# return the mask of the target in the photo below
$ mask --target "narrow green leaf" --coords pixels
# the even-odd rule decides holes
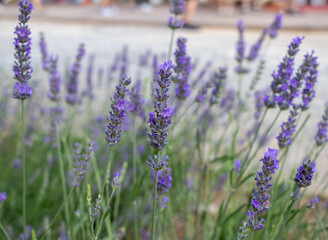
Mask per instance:
[[[251,173],[249,174],[242,179],[238,185],[237,188],[247,181],[249,179],[255,176],[255,174],[253,173]]]
[[[223,156],[222,156],[215,158],[214,159],[210,161],[210,163],[221,162],[226,162],[235,158],[237,157],[235,156],[225,155]]]
[[[4,228],[0,222],[0,239],[5,240],[10,240],[10,239],[7,232]]]
[[[141,189],[142,184],[147,174],[147,172],[145,172],[139,180],[138,180],[136,185],[134,186],[133,191],[133,200],[135,200],[139,194]]]

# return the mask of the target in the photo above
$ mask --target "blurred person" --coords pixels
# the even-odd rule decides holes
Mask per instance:
[[[290,15],[299,14],[301,13],[297,0],[286,0],[287,7],[286,14],[292,14]]]
[[[152,12],[152,7],[149,3],[149,0],[136,0],[136,11],[139,12],[146,14],[148,14]]]
[[[113,6],[112,5],[112,0],[101,0],[101,14],[103,17],[107,17],[107,18],[111,17],[117,12],[117,8]]]
[[[186,8],[184,12],[183,19],[185,21],[184,28],[191,29],[198,29],[199,27],[199,26],[194,24],[194,19],[195,13],[197,9],[198,4],[198,0],[187,0],[186,3]]]

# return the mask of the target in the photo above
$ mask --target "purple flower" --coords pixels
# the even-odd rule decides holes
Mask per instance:
[[[316,195],[313,200],[309,200],[308,204],[308,208],[314,208],[314,204],[318,204],[319,202],[318,198]]]
[[[305,79],[305,86],[302,92],[302,103],[301,107],[302,111],[306,110],[307,109],[309,104],[315,96],[315,92],[314,88],[315,84],[317,81],[317,73],[318,73],[317,69],[319,65],[317,62],[317,57],[313,57],[313,55],[314,51],[313,50],[311,55],[308,55],[308,54],[304,57],[309,58],[310,58],[308,65],[306,66],[308,70],[309,74],[308,75]]]
[[[32,95],[32,89],[27,85],[27,81],[31,79],[31,74],[33,71],[30,60],[31,56],[31,37],[30,39],[31,32],[27,23],[29,21],[31,12],[33,8],[32,3],[28,0],[20,0],[19,4],[20,8],[20,13],[18,17],[19,23],[16,27],[15,30],[16,37],[14,39],[14,45],[16,52],[14,56],[16,60],[13,67],[14,77],[17,81],[14,87],[12,98],[17,99],[24,100]]]
[[[60,233],[59,240],[69,240],[69,239],[66,232],[66,226],[64,221],[63,220],[60,224]]]
[[[298,187],[307,187],[311,185],[313,179],[313,175],[317,170],[315,166],[315,163],[310,160],[309,158],[305,158],[303,161],[303,162],[297,170],[296,176],[295,176],[294,180],[296,183]]]
[[[68,81],[66,87],[67,90],[66,101],[68,104],[73,105],[77,104],[79,102],[78,89],[78,77],[81,70],[81,61],[83,57],[85,54],[84,44],[80,44],[76,58],[75,62],[71,67],[69,74]]]
[[[158,176],[157,191],[159,195],[166,194],[172,186],[171,181],[172,183],[172,175],[171,177],[172,172],[170,168],[166,167],[161,170],[158,171]],[[153,171],[152,175],[152,179],[153,183],[155,181],[155,177],[156,171]]]
[[[237,26],[237,27],[239,34],[239,38],[236,45],[236,56],[235,58],[238,64],[235,69],[235,71],[239,74],[243,74],[249,72],[249,69],[243,67],[242,64],[245,57],[245,52],[246,44],[244,38],[244,32],[245,28],[242,20],[239,20]]]
[[[262,229],[265,226],[261,223],[265,220],[261,219],[260,221],[254,217],[256,212],[256,216],[261,216],[265,214],[269,209],[270,195],[269,193],[271,189],[272,185],[272,175],[275,174],[275,170],[279,169],[279,164],[278,166],[279,161],[277,158],[278,150],[269,148],[267,152],[264,154],[264,158],[260,160],[263,163],[262,170],[263,171],[257,172],[257,177],[255,178],[257,187],[252,195],[251,206],[252,204],[253,211],[248,211],[248,223],[250,228],[254,231]]]
[[[181,37],[177,39],[177,48],[174,54],[175,56],[175,66],[173,67],[175,74],[173,78],[172,76],[172,81],[177,82],[176,95],[179,100],[183,100],[187,98],[190,94],[190,86],[188,83],[189,76],[191,68],[191,59],[188,55],[187,57],[186,49],[186,45],[187,39]]]
[[[148,160],[146,162],[148,166],[149,166],[152,171],[158,171],[162,169],[168,165],[168,163],[167,161],[169,157],[167,156],[166,155],[163,159],[161,155],[160,154],[157,158],[157,155],[154,155],[154,158],[148,156]]]
[[[273,22],[267,30],[266,28],[266,32],[270,37],[271,38],[276,38],[278,34],[278,31],[277,30],[281,29],[282,25],[282,22],[283,14],[282,14],[279,13],[275,15],[275,18]]]
[[[48,63],[49,59],[47,50],[47,45],[44,37],[44,33],[41,32],[40,35],[40,40],[39,45],[41,53],[42,59],[42,66],[45,71],[48,71]]]
[[[89,63],[87,71],[86,86],[86,88],[84,92],[83,91],[83,95],[89,97],[87,98],[92,99],[94,98],[93,91],[92,77],[94,65],[94,60],[95,56],[93,54],[89,56]]]
[[[130,100],[128,101],[129,107],[130,112],[134,115],[138,115],[143,119],[145,119],[145,113],[143,107],[143,106],[145,103],[145,99],[142,97],[141,92],[141,83],[140,81],[136,81],[138,82],[132,87],[130,92],[129,93]]]
[[[172,3],[171,9],[170,7],[170,12],[175,15],[179,15],[183,13],[186,7],[185,8],[186,1],[184,0],[172,0],[171,5]]]
[[[173,30],[181,28],[184,26],[185,22],[180,20],[173,17],[170,17],[168,21],[168,27],[172,29]]]
[[[7,194],[6,192],[0,192],[0,204],[4,201],[6,200]]]
[[[125,44],[122,51],[121,60],[121,75],[127,75],[128,63],[128,46],[126,45]]]
[[[50,91],[49,91],[47,95],[50,100],[54,102],[56,102],[60,101],[60,96],[59,96],[61,84],[61,77],[59,73],[58,72],[57,67],[58,57],[51,55],[47,64],[48,67],[47,67],[49,74]]]
[[[319,146],[320,146],[327,142],[327,137],[328,119],[328,104],[327,102],[325,109],[324,116],[323,114],[322,119],[318,124],[318,130],[315,137],[316,145]]]
[[[239,227],[238,234],[238,235],[236,239],[241,240],[246,240],[247,238],[249,229],[247,228],[249,228],[248,223],[243,220],[242,223],[243,224]]]
[[[203,86],[199,89],[197,94],[195,98],[195,102],[201,103],[202,101],[203,103],[206,97],[206,93],[207,95],[208,90],[211,86],[212,85],[210,81],[206,81],[208,82],[205,82]]]
[[[262,44],[267,32],[264,30],[261,35],[260,37],[255,44],[251,46],[249,55],[248,55],[247,59],[248,61],[252,61],[256,59],[259,56],[259,52],[262,46]]]
[[[261,117],[264,105],[264,98],[266,90],[262,91],[257,91],[254,93],[255,101],[255,108],[256,110],[254,114],[254,117],[256,121],[260,121],[259,120]]]
[[[165,196],[159,201],[160,207],[162,210],[166,208],[167,208],[168,200],[169,202],[169,197]]]
[[[111,183],[111,187],[114,189],[116,189],[120,186],[120,182],[119,182],[121,174],[118,172],[116,172],[114,177],[113,178],[113,179]]]
[[[173,113],[173,108],[168,105],[169,94],[168,93],[171,82],[170,78],[171,76],[172,63],[170,60],[159,67],[157,82],[158,88],[157,86],[156,90],[153,95],[154,99],[153,108],[154,106],[154,112],[150,112],[148,122],[150,126],[151,133],[152,134],[148,133],[149,139],[150,137],[149,143],[155,150],[159,151],[163,149],[167,143],[167,136],[169,128],[169,124],[171,124],[171,117]]]
[[[107,127],[106,136],[106,140],[110,146],[113,146],[118,143],[121,139],[121,134],[123,130],[123,121],[126,117],[125,110],[124,104],[125,106],[125,96],[128,92],[127,86],[131,83],[131,78],[127,78],[127,76],[123,75],[122,76],[119,83],[116,88],[116,91],[114,95],[114,98],[111,98],[112,103],[111,106],[112,111],[109,111],[109,116],[107,119],[108,122]]]
[[[214,73],[212,80],[213,88],[212,93],[210,96],[210,105],[212,105],[218,103],[219,99],[219,98],[224,87],[224,83],[227,77],[227,68],[225,67],[219,67],[219,71]]]
[[[273,80],[271,84],[271,88],[273,92],[275,95],[273,99],[273,100],[278,102],[279,107],[281,110],[285,110],[289,108],[290,103],[287,98],[288,96],[288,91],[289,84],[291,80],[294,69],[294,58],[296,54],[299,50],[299,47],[304,37],[303,38],[297,37],[292,40],[292,41],[288,47],[287,55],[283,58],[283,60],[278,67],[278,71],[272,73]]]
[[[238,159],[236,159],[235,164],[233,170],[235,172],[239,173],[241,170],[242,165],[240,160]]]
[[[102,198],[100,194],[99,194],[96,200],[96,204],[91,213],[91,216],[93,220],[97,220],[96,219],[99,215],[101,211],[102,207],[101,205],[102,203]]]
[[[281,131],[277,137],[279,147],[282,148],[283,148],[292,144],[293,134],[295,132],[296,128],[296,118],[298,114],[299,105],[293,105],[293,110],[290,111],[290,114],[287,122],[283,122],[281,126]]]
[[[89,141],[87,146],[85,148],[83,153],[81,147],[82,146],[78,143],[74,143],[73,154],[74,163],[73,161],[74,170],[73,168],[74,175],[73,182],[73,186],[78,187],[83,179],[87,172],[87,169],[88,163],[91,158],[91,154],[93,150],[92,145],[93,145],[91,141]]]

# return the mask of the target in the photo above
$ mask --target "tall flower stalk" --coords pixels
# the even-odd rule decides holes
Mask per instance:
[[[149,156],[147,162],[150,168],[153,172],[154,178],[153,203],[152,215],[151,232],[151,240],[157,239],[155,237],[156,220],[155,219],[157,203],[158,174],[161,169],[165,168],[168,164],[167,160],[169,156],[161,157],[160,151],[166,146],[167,142],[167,137],[169,129],[169,125],[172,124],[171,119],[172,115],[174,114],[173,107],[168,105],[169,94],[168,94],[171,81],[172,68],[173,68],[171,60],[169,60],[159,67],[157,82],[157,87],[153,95],[154,99],[153,108],[154,106],[154,112],[149,112],[149,118],[148,122],[150,126],[151,133],[148,133],[150,146],[154,148],[155,154],[153,158]]]
[[[15,32],[16,36],[14,40],[15,53],[14,56],[16,60],[13,67],[14,77],[17,81],[14,87],[12,97],[21,101],[21,136],[23,172],[22,176],[23,184],[22,204],[23,216],[23,229],[24,239],[26,239],[26,167],[25,144],[24,136],[25,130],[25,123],[24,117],[25,113],[24,104],[24,100],[32,96],[32,89],[27,85],[27,81],[31,79],[31,74],[33,71],[30,60],[31,56],[31,37],[30,39],[31,32],[27,24],[30,18],[31,10],[32,12],[33,7],[32,3],[28,0],[20,0],[19,5],[19,9],[20,13],[18,17],[19,23],[15,28]]]

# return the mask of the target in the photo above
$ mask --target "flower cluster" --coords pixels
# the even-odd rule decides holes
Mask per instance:
[[[93,146],[92,142],[90,140],[85,148],[83,153],[82,150],[80,143],[75,143],[73,149],[73,157],[74,161],[73,165],[74,167],[73,171],[74,173],[73,186],[78,187],[83,179],[84,179],[84,177],[87,172],[87,167],[88,163],[91,158],[91,154],[93,150],[92,146]]]
[[[262,44],[265,38],[267,31],[265,30],[263,30],[261,35],[260,37],[255,44],[251,46],[249,54],[247,58],[247,59],[249,62],[253,61],[259,56],[259,52],[262,46]]]
[[[141,92],[141,83],[140,81],[136,81],[138,82],[132,87],[130,92],[129,93],[130,100],[129,101],[129,108],[130,112],[134,115],[138,115],[143,119],[145,119],[145,113],[143,107],[143,106],[145,103],[145,99],[142,97]]]
[[[49,58],[47,50],[47,45],[45,40],[44,33],[41,32],[40,35],[40,40],[39,45],[41,53],[42,59],[42,66],[45,71],[48,71],[48,63],[49,59],[47,58]]]
[[[279,13],[275,15],[275,18],[273,22],[267,30],[266,28],[266,33],[268,34],[270,38],[276,38],[278,34],[278,30],[281,29],[282,25],[282,21],[283,15]]]
[[[96,204],[91,213],[91,216],[94,221],[99,215],[101,211],[102,207],[101,208],[102,201],[102,197],[99,193],[98,196],[96,200]]]
[[[59,102],[60,99],[59,92],[60,94],[61,80],[62,82],[61,77],[57,69],[57,67],[58,57],[51,55],[47,64],[48,66],[47,68],[49,72],[49,76],[50,90],[47,95],[50,100],[54,102]]]
[[[107,122],[108,120],[106,135],[106,140],[110,146],[113,146],[118,143],[121,139],[121,134],[123,130],[123,126],[122,125],[123,121],[126,117],[125,110],[125,96],[128,92],[129,91],[127,87],[131,82],[131,78],[129,78],[125,75],[122,75],[119,83],[116,88],[116,91],[114,95],[114,98],[111,98],[112,103],[111,106],[112,111],[109,111],[109,117],[107,117]]]
[[[196,102],[200,103],[204,101],[207,93],[209,89],[212,85],[210,81],[206,81],[203,85],[199,90],[195,98],[195,102]]]
[[[265,219],[257,220],[257,216],[262,216],[269,210],[270,196],[269,192],[270,192],[272,185],[271,181],[273,177],[272,176],[275,172],[275,170],[279,169],[279,164],[278,166],[279,161],[277,158],[278,150],[269,148],[267,152],[264,154],[264,158],[260,160],[263,163],[262,170],[263,171],[257,172],[257,177],[255,178],[256,182],[257,189],[254,189],[254,193],[252,195],[251,206],[252,204],[253,211],[249,211],[247,215],[248,217],[248,224],[252,231],[256,231],[261,229],[264,227],[262,223]],[[257,214],[255,218],[255,213]]]
[[[212,105],[218,103],[220,95],[224,87],[224,84],[227,77],[227,68],[225,67],[219,67],[219,68],[218,72],[215,72],[211,81],[213,85],[212,93],[210,96],[210,105]]]
[[[327,102],[325,109],[324,116],[323,114],[322,119],[318,124],[318,130],[315,137],[316,145],[319,146],[320,146],[327,142],[328,138],[327,137],[328,119],[328,104]]]
[[[113,180],[111,182],[111,187],[116,190],[120,185],[120,178],[121,174],[118,172],[116,172],[114,178],[113,176]]]
[[[164,148],[167,143],[167,136],[169,128],[169,124],[171,124],[171,118],[174,113],[173,106],[169,107],[168,103],[169,95],[168,93],[171,82],[170,78],[172,73],[171,68],[172,70],[172,63],[169,59],[168,62],[164,62],[164,64],[159,67],[157,82],[158,87],[153,95],[155,100],[153,104],[154,112],[149,112],[149,118],[148,122],[150,125],[151,134],[147,133],[150,139],[149,143],[155,150],[160,151]]]
[[[80,44],[76,58],[75,62],[71,67],[69,74],[68,80],[66,88],[67,88],[66,102],[71,105],[74,105],[78,103],[79,102],[78,89],[78,77],[81,70],[81,61],[83,57],[85,54],[84,44]]]
[[[27,85],[27,81],[31,79],[31,74],[33,71],[30,60],[31,56],[31,37],[30,39],[31,32],[27,23],[29,21],[31,12],[33,8],[32,3],[28,0],[20,0],[19,4],[20,10],[19,8],[20,13],[18,17],[19,23],[16,27],[15,30],[16,37],[14,39],[14,45],[16,53],[15,52],[14,56],[16,60],[13,67],[14,77],[17,81],[13,89],[13,93],[12,98],[17,99],[24,100],[32,96],[32,88]]]
[[[167,156],[166,155],[163,159],[161,155],[160,154],[157,158],[157,155],[154,155],[154,158],[148,156],[148,160],[146,162],[148,166],[149,166],[152,171],[158,171],[167,166],[168,164],[167,160],[168,160],[169,157]]]
[[[179,100],[183,100],[187,98],[190,94],[190,85],[187,83],[191,69],[191,59],[186,53],[186,45],[187,39],[181,37],[177,39],[177,48],[174,54],[175,56],[175,60],[176,63],[174,67],[173,67],[175,74],[174,78],[173,76],[171,80],[177,83],[176,94],[176,95]]]
[[[0,204],[4,201],[6,200],[7,194],[6,192],[0,192]]]
[[[171,177],[172,172],[170,168],[166,167],[161,170],[158,171],[158,178],[157,189],[157,193],[161,195],[164,194],[168,193],[169,189],[173,186],[171,185],[172,179],[172,175]],[[156,171],[153,171],[152,175],[152,179],[153,183],[155,181],[155,177]]]
[[[172,5],[170,9],[170,11],[174,16],[175,17],[171,16],[168,21],[168,26],[173,30],[180,28],[181,28],[184,26],[184,22],[177,19],[177,16],[182,14],[184,12],[185,8],[186,1],[184,0],[172,0]]]
[[[238,64],[235,69],[235,71],[239,74],[243,74],[249,72],[249,69],[242,67],[245,56],[245,52],[246,44],[244,38],[244,32],[245,28],[242,20],[239,20],[237,26],[237,27],[239,34],[239,38],[236,45],[236,49],[237,53],[235,58]]]
[[[277,137],[279,147],[282,148],[283,148],[292,144],[292,139],[294,131],[295,133],[296,127],[296,118],[298,114],[299,106],[294,104],[292,107],[294,109],[290,110],[290,114],[287,122],[283,122],[281,126],[281,131]]]
[[[236,240],[246,240],[247,238],[249,229],[248,228],[248,223],[243,220],[242,223],[243,224],[239,227],[238,234]]]
[[[315,162],[311,161],[309,158],[305,158],[302,163],[297,170],[296,177],[295,175],[294,181],[295,181],[297,186],[300,187],[307,187],[311,185],[313,177],[313,175],[317,170],[315,166]]]
[[[314,204],[318,204],[319,202],[318,198],[316,195],[313,200],[311,198],[308,202],[308,203],[307,207],[310,208],[314,208]]]
[[[313,55],[314,51],[312,51],[311,55],[306,56],[306,58],[310,58],[309,65],[311,66],[306,66],[309,68],[308,72],[309,72],[308,76],[305,79],[305,86],[302,92],[302,103],[301,107],[303,111],[307,109],[309,104],[315,96],[315,92],[314,88],[315,84],[317,81],[317,73],[318,73],[317,69],[319,65],[317,61],[317,57],[314,57]]]
[[[86,88],[84,92],[83,91],[83,95],[89,97],[87,98],[92,99],[94,98],[93,91],[92,78],[94,62],[94,58],[95,58],[93,54],[89,56],[89,63],[87,71],[86,86]]]

